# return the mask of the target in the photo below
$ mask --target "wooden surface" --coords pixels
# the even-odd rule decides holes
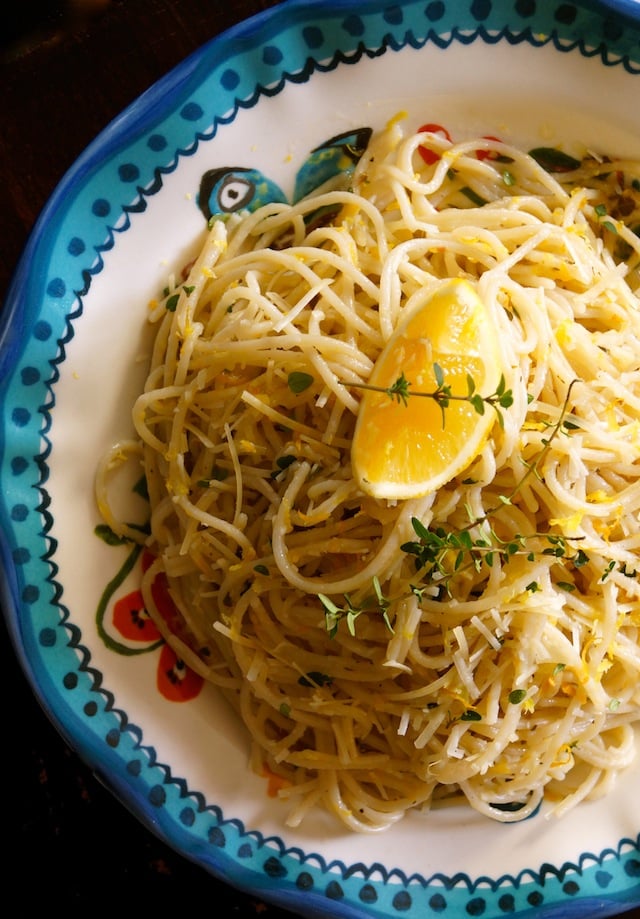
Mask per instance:
[[[10,278],[36,219],[60,179],[89,142],[136,97],[205,41],[241,20],[277,5],[276,0],[73,0],[57,3],[52,0],[21,2],[1,35],[0,85],[2,104],[0,147],[0,302],[4,301]],[[98,915],[136,905],[150,914],[191,916],[202,908],[218,919],[253,917],[280,919],[292,915],[229,888],[171,851],[128,814],[66,745],[40,709],[15,658],[2,621],[0,636],[0,661],[4,678],[2,789],[11,800],[2,813],[3,862],[2,879],[5,902],[17,896],[15,908],[42,907],[62,910],[71,917],[99,907]]]
[[[7,285],[35,220],[64,173],[93,138],[130,103],[201,44],[236,23],[279,4],[272,0],[80,0],[21,0],[22,20],[10,43],[12,28],[0,32],[3,45],[0,67],[2,126],[0,133],[0,302],[4,300]]]

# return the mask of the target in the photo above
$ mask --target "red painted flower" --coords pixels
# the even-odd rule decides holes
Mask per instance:
[[[197,674],[181,661],[170,646],[165,644],[161,650],[157,674],[157,687],[161,695],[170,701],[182,702],[191,700],[199,695],[204,681],[201,676]]]
[[[114,606],[113,623],[118,632],[127,640],[147,643],[157,641],[160,636],[158,629],[145,608],[141,590],[136,590],[119,599]]]
[[[203,678],[190,669],[176,655],[169,645],[164,645],[161,651],[157,680],[158,689],[165,698],[174,701],[187,701],[198,695],[204,682]],[[172,599],[169,591],[167,579],[165,573],[159,573],[155,578],[151,587],[153,598],[159,612],[171,630],[177,634],[184,633],[183,620]]]
[[[147,611],[141,590],[137,588],[113,601],[118,588],[133,569],[138,562],[145,573],[155,558],[145,549],[141,554],[139,548],[135,546],[116,576],[104,591],[96,616],[98,631],[107,647],[116,653],[127,655],[151,652],[161,647],[157,673],[157,688],[161,695],[169,701],[183,702],[195,698],[201,691],[204,680],[180,660],[171,647],[164,642],[157,626]],[[163,572],[155,577],[151,587],[153,598],[159,612],[171,630],[188,642],[189,637],[185,632],[183,620],[170,595],[167,578]],[[108,610],[112,603],[112,632],[107,624],[109,620]],[[124,641],[117,639],[114,633],[118,634]]]
[[[500,155],[497,151],[488,149],[479,149],[475,151],[477,159],[482,160],[490,159],[494,160],[499,158]],[[500,138],[486,134],[483,139],[497,142],[501,142]]]
[[[159,630],[149,615],[145,607],[141,591],[137,589],[116,600],[114,607],[113,616],[113,624],[116,630],[127,640],[148,643],[157,641],[160,637]],[[141,566],[144,573],[154,559],[149,552],[143,551],[141,561]]]
[[[427,132],[433,134],[438,134],[443,135],[450,143],[452,139],[446,128],[438,124],[429,123],[423,125],[418,129],[418,133]],[[431,165],[437,162],[442,157],[439,153],[423,145],[419,145],[418,151],[426,164]]]

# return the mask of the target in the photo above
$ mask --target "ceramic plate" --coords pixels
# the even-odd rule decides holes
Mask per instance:
[[[580,142],[611,153],[640,157],[640,14],[635,21],[636,4],[521,0],[305,1],[291,0],[212,41],[139,99],[92,144],[61,182],[36,227],[15,277],[0,333],[0,544],[2,556],[2,598],[19,657],[38,698],[62,734],[144,824],[188,858],[245,890],[309,917],[541,916],[585,917],[612,915],[640,901],[640,761],[605,801],[580,806],[558,823],[536,817],[518,824],[494,825],[462,808],[430,815],[413,814],[384,834],[353,835],[319,813],[297,830],[285,829],[283,808],[247,765],[248,740],[215,691],[184,675],[152,632],[131,630],[141,561],[130,548],[101,538],[93,491],[94,468],[111,443],[131,433],[129,407],[144,378],[148,344],[143,329],[147,302],[160,291],[170,271],[185,264],[204,237],[206,203],[219,192],[212,178],[227,170],[247,186],[255,169],[285,198],[295,197],[313,149],[339,135],[382,126],[402,109],[415,127],[427,121],[445,124],[456,139],[478,134],[496,135],[525,147]],[[123,503],[136,500],[133,491],[122,485]]]

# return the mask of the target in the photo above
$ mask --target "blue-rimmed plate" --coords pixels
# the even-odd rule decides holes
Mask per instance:
[[[94,470],[109,445],[131,433],[129,407],[145,376],[145,305],[196,250],[205,232],[207,201],[249,187],[255,170],[286,198],[295,196],[312,150],[334,138],[381,126],[402,110],[416,127],[426,121],[446,124],[454,137],[493,133],[523,146],[583,143],[605,152],[640,157],[640,116],[633,102],[640,86],[640,31],[633,2],[478,0],[400,2],[289,2],[211,42],[138,100],[92,144],[57,189],[33,233],[12,286],[0,333],[0,536],[3,602],[21,662],[36,693],[59,730],[141,820],[182,854],[236,885],[306,916],[344,917],[607,916],[640,902],[640,763],[604,801],[580,806],[558,823],[540,816],[515,825],[494,825],[464,809],[412,816],[383,834],[360,836],[342,830],[323,814],[314,815],[299,829],[286,829],[283,808],[247,765],[248,746],[243,731],[213,690],[186,676],[143,621],[132,630],[142,555],[95,535],[100,522],[93,496]],[[136,500],[132,489],[122,483],[123,505]],[[215,183],[226,169],[237,184]]]

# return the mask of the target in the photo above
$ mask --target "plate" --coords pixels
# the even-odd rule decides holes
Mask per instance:
[[[640,158],[640,117],[631,102],[640,85],[640,17],[633,2],[501,0],[378,2],[290,0],[211,41],[136,101],[97,138],[63,179],[36,225],[12,284],[0,332],[0,533],[2,601],[19,658],[37,697],[59,731],[141,822],[179,852],[219,878],[306,917],[542,916],[607,916],[640,903],[640,763],[624,776],[606,800],[578,807],[558,824],[539,816],[520,823],[495,826],[461,808],[409,817],[383,834],[354,834],[340,829],[323,814],[312,815],[299,829],[285,828],[283,808],[247,764],[248,739],[215,690],[187,678],[154,635],[126,630],[137,595],[140,559],[129,547],[101,538],[94,494],[94,471],[110,444],[131,434],[129,407],[145,376],[145,305],[196,251],[206,229],[204,175],[256,170],[290,200],[312,150],[332,138],[379,127],[403,110],[411,121],[444,123],[455,137],[494,133],[523,147],[580,143]],[[134,500],[131,488],[122,484],[123,503]]]

